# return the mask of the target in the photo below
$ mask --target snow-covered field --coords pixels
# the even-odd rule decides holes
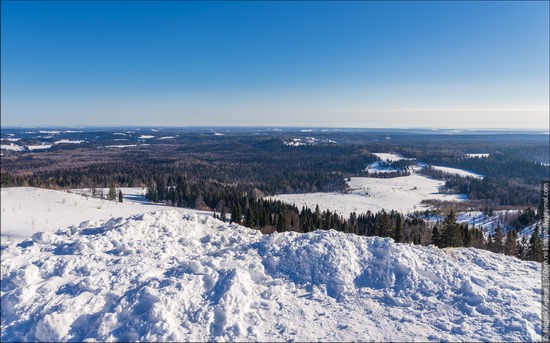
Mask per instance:
[[[27,148],[29,151],[40,150],[50,149],[52,146],[52,144],[46,144],[42,143],[41,145],[28,145]]]
[[[483,178],[483,175],[469,171],[468,171],[461,169],[448,167],[436,166],[431,166],[433,169],[440,170],[447,173],[452,174],[454,174],[466,177]]]
[[[81,222],[88,220],[96,221],[110,218],[114,216],[125,216],[155,210],[166,209],[166,206],[147,203],[143,195],[145,190],[138,188],[121,188],[123,195],[123,203],[82,196],[77,193],[86,191],[72,190],[73,193],[27,187],[15,187],[11,188],[1,188],[0,193],[1,206],[0,231],[2,241],[13,240],[18,240],[29,237],[36,232],[43,231],[55,232],[57,229],[66,227],[70,225],[77,225]],[[102,189],[105,195],[109,191]],[[175,209],[181,211],[184,209]],[[185,210],[189,212],[194,210]]]
[[[10,341],[456,341],[541,341],[541,297],[540,264],[479,250],[465,248],[441,250],[436,248],[393,243],[392,239],[370,238],[330,231],[318,231],[306,234],[288,233],[267,235],[236,225],[223,223],[205,215],[165,210],[123,218],[118,216],[106,222],[89,221],[54,233],[41,231],[22,243],[2,242],[1,286],[2,318],[1,341]]]
[[[20,146],[13,143],[9,143],[11,144],[4,144],[0,145],[0,149],[3,150],[19,151],[23,151],[25,150],[23,146]]]
[[[377,156],[383,161],[387,161],[391,162],[405,159],[409,159],[410,158],[406,158],[399,154],[389,153],[372,153]]]
[[[336,211],[347,218],[351,212],[363,213],[368,210],[376,212],[382,209],[398,211],[404,213],[425,209],[420,202],[425,199],[453,200],[458,201],[465,199],[465,195],[438,194],[438,189],[444,185],[444,181],[435,180],[418,174],[412,174],[407,176],[386,179],[361,177],[353,178],[347,183],[351,189],[348,194],[334,193],[283,194],[271,197],[271,199],[279,200],[289,203],[293,203],[299,207],[306,206],[313,209],[318,203],[320,210],[327,210]]]
[[[485,158],[489,157],[490,154],[486,153],[479,153],[471,154],[473,153],[469,153],[465,155],[467,156],[465,157],[472,158]]]

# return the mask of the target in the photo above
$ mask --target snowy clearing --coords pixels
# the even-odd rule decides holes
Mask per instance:
[[[86,142],[83,140],[73,140],[64,139],[57,141],[53,144],[78,144]]]
[[[391,162],[401,160],[407,159],[405,160],[409,160],[412,158],[406,158],[400,155],[401,154],[385,153],[372,153],[377,156],[383,161],[387,161]]]
[[[425,209],[420,202],[425,199],[452,200],[458,201],[466,199],[465,195],[438,194],[439,189],[446,182],[436,180],[417,174],[406,176],[386,179],[361,177],[351,179],[348,184],[351,189],[349,194],[333,193],[282,194],[269,198],[289,203],[293,203],[299,207],[306,206],[313,209],[318,204],[321,210],[328,210],[335,211],[347,217],[352,212],[363,213],[368,210],[376,212],[382,209],[398,211],[404,213]]]
[[[22,146],[16,145],[12,143],[8,144],[10,145],[3,145],[5,144],[0,145],[0,149],[2,150],[19,151],[23,151],[26,149]]]
[[[391,165],[386,162],[382,161],[379,161],[369,164],[365,170],[369,173],[373,174],[378,173],[385,173],[394,172],[398,170],[397,168],[393,168]]]
[[[472,177],[482,179],[484,176],[480,174],[465,170],[456,168],[437,166],[431,166],[433,169],[442,171],[450,174],[454,174],[466,177]]]
[[[31,151],[38,150],[43,150],[51,148],[52,146],[51,144],[47,144],[49,145],[43,143],[42,145],[31,145],[27,146],[27,149]]]
[[[489,157],[490,154],[486,153],[478,153],[472,154],[468,153],[468,154],[464,155],[469,158],[485,158]]]
[[[306,234],[288,233],[267,235],[236,225],[225,224],[208,216],[165,210],[125,218],[117,217],[101,224],[89,221],[54,233],[42,232],[19,244],[2,242],[1,294],[2,310],[1,341],[347,341],[541,341],[541,297],[540,264],[480,250],[463,248],[442,250],[436,248],[393,243],[389,238],[362,237],[333,231],[318,231]]]

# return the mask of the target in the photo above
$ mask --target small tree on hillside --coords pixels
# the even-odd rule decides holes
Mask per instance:
[[[393,239],[395,229],[392,221],[390,215],[385,211],[383,209],[381,214],[377,219],[376,230],[377,228],[377,235],[381,237],[392,237]]]
[[[432,233],[431,244],[432,244],[438,247],[441,247],[441,236],[437,227],[438,226],[434,226]]]
[[[231,221],[232,223],[241,224],[242,222],[242,210],[240,204],[236,203],[232,208],[231,217]]]
[[[116,200],[117,196],[115,185],[113,181],[111,181],[109,185],[109,189],[107,199],[112,201]]]
[[[463,246],[463,240],[461,226],[457,223],[455,214],[452,210],[449,214],[445,219],[443,223],[443,231],[441,239],[442,242],[441,247],[458,247]]]
[[[402,218],[400,214],[397,214],[396,221],[394,236],[394,241],[398,243],[402,242],[403,240],[403,222]]]
[[[539,236],[539,229],[538,225],[537,225],[534,230],[529,242],[529,247],[528,256],[529,260],[537,261],[538,262],[542,262],[544,257],[543,254],[542,244],[541,240]]]
[[[506,240],[504,247],[504,253],[507,255],[514,256],[518,256],[517,241],[517,235],[516,231],[512,229],[508,232]]]
[[[495,230],[495,233],[493,237],[493,247],[492,251],[496,253],[503,253],[504,251],[504,243],[503,245],[504,234],[499,224]]]

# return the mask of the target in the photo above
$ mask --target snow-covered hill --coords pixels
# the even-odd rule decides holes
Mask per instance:
[[[165,210],[114,219],[101,223],[87,222],[55,232],[40,232],[23,242],[2,242],[1,285],[2,341],[228,341],[517,341],[536,341],[541,339],[541,272],[539,264],[474,249],[440,249],[395,243],[390,239],[370,238],[330,231],[319,231],[306,234],[289,233],[266,235],[240,226],[224,223],[205,215]]]
[[[155,210],[162,210],[168,208],[162,205],[149,203],[144,199],[145,190],[140,188],[121,188],[124,199],[123,203],[94,198],[90,196],[85,197],[81,194],[91,194],[91,190],[71,190],[72,194],[62,191],[27,187],[0,188],[1,209],[0,222],[0,233],[2,241],[11,240],[19,240],[31,237],[35,232],[46,231],[55,232],[57,229],[79,223],[85,220],[105,220],[115,216],[128,216]],[[187,212],[201,212],[193,210],[184,210],[179,208],[169,207],[174,210]],[[101,189],[105,195],[108,190]]]

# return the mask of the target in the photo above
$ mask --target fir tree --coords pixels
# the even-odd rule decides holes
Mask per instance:
[[[395,228],[394,237],[394,241],[398,243],[402,242],[403,240],[403,223],[402,218],[400,214],[397,214]]]
[[[232,223],[241,224],[242,222],[242,213],[240,204],[237,203],[237,204],[232,207],[231,220]]]
[[[111,181],[109,185],[109,188],[108,195],[107,199],[113,201],[117,198],[117,195],[115,186],[114,182]]]
[[[437,227],[438,226],[434,226],[432,233],[431,244],[432,244],[438,247],[441,247],[441,236]]]
[[[504,253],[507,255],[514,256],[518,256],[517,241],[517,235],[516,231],[513,229],[509,231],[508,232],[506,240],[504,247]]]
[[[276,228],[278,232],[282,232],[286,231],[285,228],[285,219],[284,212],[281,211],[281,212],[278,217],[277,222]]]
[[[377,235],[381,237],[393,237],[394,235],[394,225],[389,215],[386,211],[382,210],[382,211],[378,218],[377,223]]]
[[[249,205],[246,215],[245,219],[244,226],[252,228],[254,225],[255,220],[252,209]]]
[[[542,244],[541,240],[539,236],[539,229],[538,225],[537,225],[530,239],[529,244],[529,260],[540,262],[544,261],[543,260],[543,253]]]
[[[495,233],[493,239],[493,247],[492,251],[496,253],[503,253],[504,251],[504,243],[503,245],[504,234],[502,230],[499,224],[495,230]]]
[[[462,233],[460,225],[456,221],[456,217],[454,211],[451,210],[449,214],[445,219],[443,223],[443,231],[441,239],[442,247],[458,247],[463,246],[463,240]]]
[[[223,222],[227,221],[226,220],[226,210],[224,205],[222,205],[220,211],[220,220]]]

